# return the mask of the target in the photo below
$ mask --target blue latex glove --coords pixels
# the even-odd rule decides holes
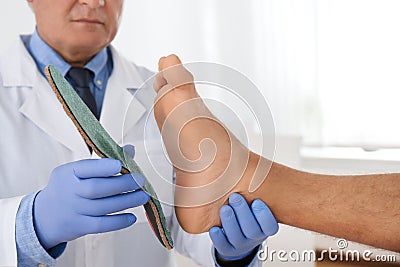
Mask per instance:
[[[124,152],[128,154],[131,158],[134,158],[135,154],[135,147],[132,145],[129,144],[124,146],[123,147]]]
[[[53,170],[48,185],[41,191],[37,195],[34,202],[34,226],[39,240],[43,247],[47,250],[61,243],[73,240],[79,237],[89,234],[113,231],[128,227],[136,222],[136,217],[130,213],[111,215],[106,215],[142,205],[149,201],[149,195],[140,189],[145,183],[145,178],[139,175],[118,175],[122,169],[120,161],[112,159],[95,159],[78,161],[59,166]]]
[[[229,198],[229,205],[222,206],[220,210],[220,215],[222,227],[214,227],[209,230],[209,234],[216,250],[220,258],[230,261],[242,259],[251,254],[255,248],[259,246],[267,237],[276,234],[279,227],[273,215],[265,203],[260,200],[253,201],[250,207],[242,196],[234,192]]]

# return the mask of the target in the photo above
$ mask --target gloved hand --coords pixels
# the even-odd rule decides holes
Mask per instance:
[[[140,189],[145,182],[144,176],[130,174],[120,175],[121,165],[120,161],[112,159],[96,159],[94,160],[83,160],[62,165],[53,170],[48,185],[41,191],[37,195],[34,202],[34,225],[39,240],[43,247],[47,250],[61,243],[73,240],[79,237],[89,234],[113,231],[125,228],[135,223],[136,217],[130,213],[111,215],[106,215],[142,205],[149,201],[149,195]]]
[[[251,205],[251,209],[243,197],[237,193],[233,193],[229,198],[229,205],[222,206],[220,210],[220,215],[222,227],[213,227],[208,231],[220,259],[231,261],[238,260],[250,255],[256,247],[260,245],[267,237],[275,234],[278,230],[278,225],[273,215],[265,203],[260,200],[253,201]]]

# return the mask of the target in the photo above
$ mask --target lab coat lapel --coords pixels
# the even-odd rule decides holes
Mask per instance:
[[[123,58],[112,48],[114,68],[107,85],[106,94],[104,99],[100,121],[106,130],[117,143],[122,144],[124,137],[132,128],[144,115],[146,111],[145,107],[135,96],[135,94],[144,81],[137,69],[132,63]]]
[[[47,82],[43,79],[41,79],[34,84],[34,94],[26,100],[20,109],[22,113],[46,133],[73,151],[78,153],[83,157],[90,157],[90,153],[83,139],[70,119],[63,110],[62,106],[58,100]]]
[[[46,80],[37,69],[35,62],[29,54],[21,40],[17,44],[11,48],[19,51],[9,51],[3,59],[3,85],[11,87],[15,90],[19,90],[20,87],[31,87],[32,92],[25,98],[19,110],[24,115],[47,134],[71,150],[78,153],[83,157],[89,157],[90,153],[83,139],[72,122],[65,113],[61,105],[58,101],[50,86]],[[18,56],[12,58],[8,55]]]

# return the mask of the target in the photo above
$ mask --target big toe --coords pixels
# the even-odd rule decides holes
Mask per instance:
[[[174,54],[172,54],[166,57],[161,57],[158,64],[159,68],[159,72],[160,71],[166,70],[165,69],[173,66],[182,64],[182,63],[178,56]]]
[[[178,56],[173,54],[166,57],[162,57],[159,61],[160,77],[157,78],[163,82],[161,84],[167,83],[174,88],[179,87],[183,85],[187,85],[192,86],[194,78],[191,72],[187,69],[182,64]],[[166,81],[162,81],[163,78]]]

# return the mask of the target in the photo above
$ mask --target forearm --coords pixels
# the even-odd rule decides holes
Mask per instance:
[[[398,233],[400,229],[400,174],[385,174],[350,176],[340,176],[313,174],[295,170],[277,163],[273,163],[267,177],[258,190],[251,194],[244,194],[248,201],[259,198],[267,203],[279,222],[301,228],[362,243],[395,251],[400,251],[400,237]],[[258,161],[257,156],[253,155],[250,165]]]

